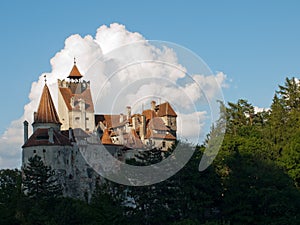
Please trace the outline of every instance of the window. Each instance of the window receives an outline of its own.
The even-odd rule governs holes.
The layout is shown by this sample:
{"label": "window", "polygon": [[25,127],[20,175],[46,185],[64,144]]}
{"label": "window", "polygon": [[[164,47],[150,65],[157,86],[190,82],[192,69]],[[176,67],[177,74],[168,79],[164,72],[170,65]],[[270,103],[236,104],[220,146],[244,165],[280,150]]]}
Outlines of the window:
{"label": "window", "polygon": [[36,150],[33,150],[34,155],[36,152]]}
{"label": "window", "polygon": [[166,146],[166,142],[164,140],[162,143],[162,147],[165,148]]}
{"label": "window", "polygon": [[86,120],[90,120],[89,119],[87,116]]}
{"label": "window", "polygon": [[45,151],[47,150],[43,149],[43,153],[47,152]]}
{"label": "window", "polygon": [[75,117],[75,120],[80,120],[80,117]]}

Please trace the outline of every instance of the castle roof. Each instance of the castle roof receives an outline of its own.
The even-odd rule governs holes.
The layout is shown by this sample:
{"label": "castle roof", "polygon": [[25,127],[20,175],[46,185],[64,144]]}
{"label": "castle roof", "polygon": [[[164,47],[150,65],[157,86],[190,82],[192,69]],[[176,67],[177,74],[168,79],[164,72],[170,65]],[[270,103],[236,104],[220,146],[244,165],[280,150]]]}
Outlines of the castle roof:
{"label": "castle roof", "polygon": [[146,121],[150,120],[155,117],[157,116],[155,112],[156,111],[154,111],[150,109],[146,109],[148,110],[144,110],[142,113],[142,115],[144,115],[146,119]]}
{"label": "castle roof", "polygon": [[110,137],[108,129],[105,129],[102,136],[101,141],[102,144],[113,144]]}
{"label": "castle roof", "polygon": [[172,107],[169,103],[170,102],[166,102],[161,104],[160,104],[155,107],[155,110],[149,109],[143,111],[142,113],[146,118],[146,120],[149,120],[155,117],[172,116],[177,117],[177,115]]}
{"label": "castle roof", "polygon": [[68,78],[73,79],[77,79],[77,80],[83,77],[79,71],[76,65],[76,62],[74,58],[74,64],[69,76],[68,77]]}
{"label": "castle roof", "polygon": [[39,128],[34,132],[28,140],[22,147],[22,148],[26,147],[37,146],[70,146],[72,145],[71,142],[68,137],[68,131],[65,135],[58,131],[54,130],[53,131],[53,140],[52,144],[49,140],[49,132],[48,134],[49,129],[45,128]]}
{"label": "castle roof", "polygon": [[48,123],[61,124],[56,110],[47,84],[45,84],[42,94],[37,112],[35,116],[34,123]]}
{"label": "castle roof", "polygon": [[144,146],[141,140],[134,129],[130,129],[132,130],[130,132],[123,135],[123,136],[126,141],[125,145],[128,147],[133,148],[143,148]]}
{"label": "castle roof", "polygon": [[172,116],[177,117],[177,115],[169,103],[170,102],[166,102],[164,103],[163,103],[159,105],[158,106],[158,111],[157,115],[158,117],[167,116]]}
{"label": "castle roof", "polygon": [[148,128],[152,130],[168,131],[169,130],[168,127],[167,127],[162,119],[162,118],[159,117],[155,117],[153,118],[149,121]]}
{"label": "castle roof", "polygon": [[[95,123],[97,126],[99,122],[102,122],[106,127],[107,128],[114,128],[123,126],[128,122],[127,117],[127,116],[122,114],[120,115],[100,114],[102,115],[95,115]],[[120,122],[120,117],[122,118],[121,121],[123,122]]]}
{"label": "castle roof", "polygon": [[[68,109],[69,110],[80,110],[79,102],[80,100],[84,100],[85,104],[85,110],[89,112],[94,112],[94,107],[92,99],[91,92],[90,88],[88,87],[84,89],[79,88],[75,90],[75,93],[72,92],[71,88],[67,87],[59,87],[59,90],[61,94]],[[71,102],[71,98],[74,98],[74,107],[72,107]],[[75,85],[81,85],[83,84],[79,83]]]}

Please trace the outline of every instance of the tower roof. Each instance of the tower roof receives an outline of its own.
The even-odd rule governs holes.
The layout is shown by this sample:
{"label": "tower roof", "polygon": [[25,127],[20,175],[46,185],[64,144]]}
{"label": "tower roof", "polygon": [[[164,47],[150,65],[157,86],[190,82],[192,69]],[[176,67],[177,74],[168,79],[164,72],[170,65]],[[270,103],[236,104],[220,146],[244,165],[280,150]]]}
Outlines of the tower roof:
{"label": "tower roof", "polygon": [[158,116],[161,117],[166,116],[170,116],[177,117],[177,115],[169,103],[170,102],[166,102],[164,103],[163,103],[159,105]]}
{"label": "tower roof", "polygon": [[83,77],[79,71],[76,65],[76,61],[74,57],[74,64],[69,76],[66,78],[74,79],[78,80]]}
{"label": "tower roof", "polygon": [[56,110],[47,84],[45,84],[42,95],[40,101],[37,113],[36,114],[34,123],[48,123],[61,124]]}

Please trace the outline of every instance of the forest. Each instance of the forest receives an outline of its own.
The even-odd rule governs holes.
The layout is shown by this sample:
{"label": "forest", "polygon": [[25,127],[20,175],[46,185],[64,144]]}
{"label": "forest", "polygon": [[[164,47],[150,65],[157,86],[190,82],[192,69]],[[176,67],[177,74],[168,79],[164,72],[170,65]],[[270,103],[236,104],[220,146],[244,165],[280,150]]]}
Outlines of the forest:
{"label": "forest", "polygon": [[[284,83],[276,90],[269,110],[261,112],[255,112],[253,105],[244,99],[240,99],[236,102],[220,103],[221,118],[212,128],[205,142],[197,147],[193,156],[184,168],[168,180],[149,186],[134,187],[117,184],[106,180],[103,184],[98,186],[91,201],[89,202],[62,197],[61,189],[53,177],[51,169],[43,164],[42,160],[38,157],[31,158],[28,168],[24,170],[23,177],[20,170],[0,169],[0,224],[11,225],[17,224],[28,225],[63,225],[67,224],[98,225],[104,224],[187,225],[196,225],[200,224],[209,225],[296,225],[300,224],[300,88],[299,81],[295,78],[286,78]],[[203,172],[198,171],[199,162],[210,139],[222,121],[226,121],[226,130],[223,142],[218,154],[212,164]],[[151,155],[144,155],[143,164],[152,164],[161,160],[162,155],[151,151]]]}

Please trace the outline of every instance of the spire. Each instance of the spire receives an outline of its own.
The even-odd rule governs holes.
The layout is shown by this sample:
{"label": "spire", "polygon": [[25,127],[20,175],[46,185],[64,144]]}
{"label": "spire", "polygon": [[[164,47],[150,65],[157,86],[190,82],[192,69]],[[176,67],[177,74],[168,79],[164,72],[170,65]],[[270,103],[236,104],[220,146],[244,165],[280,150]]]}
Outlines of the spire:
{"label": "spire", "polygon": [[71,79],[77,80],[77,81],[83,77],[79,71],[76,65],[76,59],[74,56],[74,64],[69,76],[67,77]]}
{"label": "spire", "polygon": [[61,124],[52,99],[49,89],[45,80],[45,85],[43,89],[42,95],[40,101],[37,113],[35,115],[34,124],[41,123],[46,123]]}

